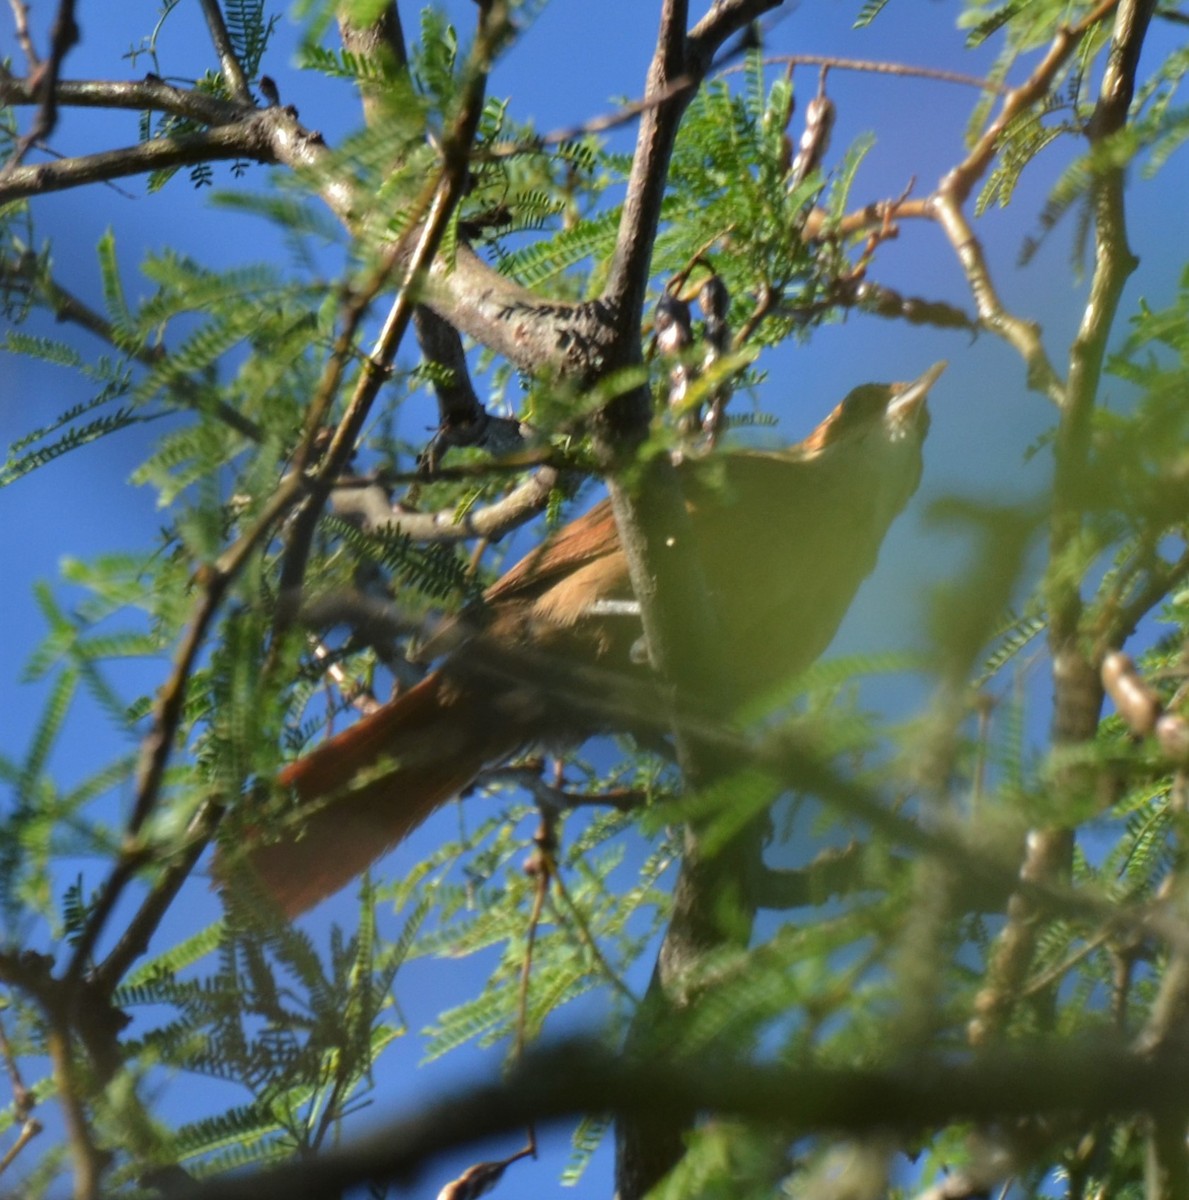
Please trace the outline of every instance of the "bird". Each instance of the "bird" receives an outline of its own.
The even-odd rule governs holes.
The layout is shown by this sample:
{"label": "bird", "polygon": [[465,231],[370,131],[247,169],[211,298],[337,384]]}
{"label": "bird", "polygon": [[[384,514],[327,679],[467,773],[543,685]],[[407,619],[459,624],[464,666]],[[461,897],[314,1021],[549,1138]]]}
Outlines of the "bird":
{"label": "bird", "polygon": [[[455,635],[443,663],[409,688],[284,768],[276,784],[295,804],[276,829],[244,837],[216,863],[216,876],[228,876],[230,860],[288,917],[297,916],[338,891],[470,785],[483,770],[545,740],[581,740],[603,730],[581,726],[590,720],[545,697],[533,704],[531,687],[465,668],[469,656],[523,650],[568,665],[630,670],[642,637],[610,501],[604,500],[548,538],[489,587],[465,623],[469,636]],[[871,573],[887,531],[918,488],[929,418],[926,397],[947,364],[939,361],[910,383],[859,385],[800,443],[779,451],[733,449],[681,461],[677,468],[704,577],[720,621],[723,656],[739,698],[753,697],[801,673],[826,650],[863,580]]]}

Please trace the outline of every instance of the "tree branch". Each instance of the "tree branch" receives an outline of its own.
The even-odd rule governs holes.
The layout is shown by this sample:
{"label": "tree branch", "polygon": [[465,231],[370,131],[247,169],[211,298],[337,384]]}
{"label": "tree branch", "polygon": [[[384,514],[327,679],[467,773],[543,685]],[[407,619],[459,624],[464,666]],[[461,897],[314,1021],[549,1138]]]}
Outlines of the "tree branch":
{"label": "tree branch", "polygon": [[[1089,659],[1083,640],[1082,570],[1070,570],[1083,528],[1081,485],[1087,467],[1091,416],[1096,404],[1103,357],[1125,282],[1137,265],[1127,243],[1122,170],[1111,167],[1094,180],[1096,267],[1082,321],[1070,353],[1070,371],[1062,399],[1054,451],[1055,469],[1049,541],[1049,571],[1045,589],[1053,679],[1052,745],[1057,749],[1091,742],[1098,727],[1103,696],[1097,660]],[[1124,0],[1117,4],[1100,6],[1073,30],[1058,37],[1045,62],[1054,61],[1058,48],[1071,53],[1074,36],[1087,30],[1092,17],[1117,9],[1109,65],[1103,80],[1098,108],[1087,132],[1093,143],[1116,131],[1124,121],[1134,85],[1134,70],[1154,6],[1153,0]],[[979,994],[969,1032],[976,1044],[997,1034],[1010,1013],[1034,953],[1037,929],[1032,906],[1018,894],[1009,904],[1008,921],[992,951],[985,988]],[[1073,830],[1065,827],[1034,828],[1028,835],[1020,875],[1025,882],[1049,882],[1068,873],[1073,847]],[[1085,769],[1066,767],[1054,778],[1054,812],[1063,811],[1062,796],[1074,797],[1087,787]]]}
{"label": "tree branch", "polygon": [[560,478],[555,468],[544,466],[499,500],[489,505],[460,514],[456,506],[432,512],[406,512],[392,507],[386,490],[378,485],[361,488],[344,485],[335,487],[330,496],[330,509],[337,515],[357,520],[367,532],[389,532],[407,535],[417,541],[434,542],[455,542],[479,538],[498,539],[544,510]]}
{"label": "tree branch", "polygon": [[[665,0],[654,54],[648,72],[644,95],[646,104],[662,94],[665,99],[646,108],[642,113],[614,252],[603,298],[613,312],[623,336],[638,336],[644,304],[645,289],[672,149],[680,120],[701,79],[686,69],[686,29],[687,5],[681,0]],[[674,88],[675,82],[688,79],[687,86]]]}
{"label": "tree branch", "polygon": [[20,166],[0,176],[0,204],[89,184],[206,162],[245,159],[267,163],[274,162],[272,133],[267,116],[275,110],[270,109],[239,123],[219,126],[206,131],[175,137],[157,138],[118,149],[29,166]]}
{"label": "tree branch", "polygon": [[456,329],[426,305],[419,305],[414,312],[414,327],[424,360],[438,368],[431,381],[438,401],[439,425],[430,443],[422,453],[419,462],[424,471],[432,474],[451,447],[474,446],[486,448],[496,456],[514,452],[523,447],[529,430],[514,418],[491,416],[479,399],[471,382],[462,340]]}
{"label": "tree branch", "polygon": [[601,1044],[574,1041],[531,1053],[501,1081],[467,1089],[419,1107],[413,1115],[392,1121],[369,1136],[321,1156],[236,1176],[223,1176],[178,1193],[179,1200],[330,1200],[351,1187],[399,1179],[407,1185],[420,1178],[435,1157],[490,1137],[513,1132],[530,1123],[552,1122],[591,1112],[612,1112],[644,1122],[656,1117],[687,1122],[700,1112],[751,1120],[790,1139],[826,1131],[860,1136],[890,1130],[917,1135],[958,1120],[990,1125],[1074,1110],[1085,1123],[1113,1115],[1151,1114],[1184,1121],[1183,1079],[1189,1063],[1183,1051],[1172,1051],[1150,1062],[1110,1042],[1087,1045],[1074,1052],[1066,1041],[1009,1054],[1000,1052],[966,1061],[926,1058],[907,1068],[762,1067],[735,1062],[677,1063],[667,1058],[632,1061],[616,1058]]}
{"label": "tree branch", "polygon": [[216,53],[220,60],[222,75],[231,95],[242,104],[253,104],[247,78],[232,45],[218,0],[199,0]]}
{"label": "tree branch", "polygon": [[56,125],[58,104],[57,85],[63,61],[67,53],[79,42],[79,30],[74,15],[74,0],[59,0],[59,8],[50,32],[50,54],[45,60],[37,61],[24,19],[26,10],[21,9],[17,33],[23,33],[33,71],[31,81],[33,94],[40,108],[26,134],[18,140],[11,155],[0,171],[0,180],[17,170],[25,155],[32,146],[50,135]]}
{"label": "tree branch", "polygon": [[[248,113],[255,111],[254,106],[241,104],[195,90],[180,89],[152,74],[140,81],[69,80],[57,82],[55,93],[59,106],[142,111],[163,111],[212,125],[230,124],[243,120]],[[29,79],[0,76],[0,103],[12,106],[37,104],[35,83]]]}
{"label": "tree branch", "polygon": [[942,181],[940,190],[950,196],[960,205],[965,202],[978,179],[986,172],[997,150],[1000,137],[1011,122],[1023,111],[1043,98],[1051,87],[1057,73],[1077,48],[1084,36],[1118,7],[1120,0],[1103,0],[1075,26],[1061,27],[1044,58],[1023,84],[1007,93],[995,120],[988,125],[963,162],[951,170]]}
{"label": "tree branch", "polygon": [[[490,61],[509,36],[512,28],[504,3],[494,2],[481,10],[478,32],[466,68],[466,79],[457,111],[442,144],[442,173],[426,193],[428,203],[410,210],[410,225],[403,236],[389,247],[364,294],[355,298],[348,307],[348,318],[336,346],[332,367],[307,415],[305,438],[294,459],[295,473],[303,472],[312,455],[315,440],[337,393],[339,378],[355,342],[355,332],[367,306],[400,264],[404,276],[372,352],[364,359],[358,382],[313,476],[304,509],[290,530],[281,575],[281,595],[297,595],[305,573],[305,564],[317,520],[356,444],[372,405],[386,379],[417,303],[414,296],[435,258],[450,219],[466,185],[468,157],[480,121]],[[292,612],[283,605],[278,609],[277,628],[283,630]]]}

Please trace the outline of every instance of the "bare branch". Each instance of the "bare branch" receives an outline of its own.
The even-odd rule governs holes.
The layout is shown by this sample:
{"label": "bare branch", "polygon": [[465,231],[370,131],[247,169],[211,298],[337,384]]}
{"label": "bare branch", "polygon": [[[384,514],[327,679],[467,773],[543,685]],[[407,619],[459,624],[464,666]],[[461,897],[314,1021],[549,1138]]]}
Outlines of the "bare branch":
{"label": "bare branch", "polygon": [[1067,1042],[962,1062],[951,1057],[914,1059],[911,1067],[862,1069],[678,1063],[666,1058],[618,1059],[601,1044],[573,1041],[532,1053],[497,1083],[468,1087],[379,1128],[368,1137],[322,1155],[262,1171],[219,1177],[183,1193],[187,1200],[332,1200],[350,1187],[376,1181],[416,1179],[436,1156],[490,1137],[592,1111],[613,1112],[646,1122],[651,1118],[686,1121],[700,1111],[752,1120],[790,1136],[829,1131],[860,1135],[891,1130],[923,1132],[952,1121],[968,1121],[1010,1126],[1019,1118],[1076,1111],[1085,1124],[1113,1114],[1151,1113],[1183,1118],[1183,1077],[1189,1065],[1183,1052],[1174,1048],[1150,1061],[1108,1042],[1089,1045],[1079,1054],[1071,1053]]}
{"label": "bare branch", "polygon": [[437,367],[431,382],[438,399],[439,426],[431,442],[421,454],[419,464],[425,473],[433,474],[447,450],[457,446],[482,446],[497,456],[515,451],[523,446],[529,431],[517,419],[491,416],[480,401],[471,382],[463,344],[456,329],[426,305],[419,305],[414,312],[414,327],[425,361]]}
{"label": "bare branch", "polygon": [[[465,353],[457,329],[424,303],[414,310],[414,328],[425,360],[442,368],[432,380],[439,404],[439,430],[423,454],[420,461],[423,469],[434,472],[443,453],[455,445],[487,445],[496,453],[510,449],[521,440],[519,423],[489,417],[471,383]],[[398,11],[394,3],[386,6],[377,20],[367,27],[356,26],[340,15],[340,31],[345,49],[361,58],[387,60],[406,68],[408,57]],[[374,90],[365,81],[362,85],[363,110],[369,126],[384,119],[385,111]]]}
{"label": "bare branch", "polygon": [[27,1144],[43,1131],[42,1124],[31,1115],[37,1103],[35,1092],[25,1085],[15,1052],[9,1040],[4,1025],[0,1022],[0,1053],[11,1084],[13,1115],[21,1126],[18,1136],[0,1160],[0,1176],[12,1164]]}
{"label": "bare branch", "polygon": [[47,1049],[53,1071],[57,1094],[65,1119],[66,1129],[74,1163],[74,1200],[92,1200],[99,1195],[99,1185],[105,1159],[92,1139],[89,1120],[80,1092],[80,1086],[73,1060],[72,1041],[68,1029],[60,1021],[52,1022],[47,1035]]}
{"label": "bare branch", "polygon": [[[604,298],[613,311],[622,337],[632,336],[639,327],[643,308],[647,271],[657,227],[671,153],[682,113],[692,98],[700,77],[686,68],[686,3],[668,0],[663,6],[656,47],[648,73],[644,99],[650,106],[643,110],[615,247]],[[677,82],[688,79],[688,85],[673,90]],[[667,97],[662,103],[652,103],[659,94]]]}
{"label": "bare branch", "polygon": [[147,951],[153,935],[205,850],[222,815],[222,806],[212,801],[204,803],[190,824],[184,846],[175,859],[167,864],[163,873],[121,934],[115,947],[95,969],[92,976],[94,986],[103,992],[113,992],[132,964]]}
{"label": "bare branch", "polygon": [[710,10],[698,23],[690,33],[689,46],[692,57],[707,66],[726,41],[734,35],[743,31],[754,21],[766,13],[782,6],[785,0],[715,0]]}
{"label": "bare branch", "polygon": [[417,541],[432,542],[454,542],[479,538],[498,539],[544,510],[559,478],[555,468],[545,467],[535,473],[501,499],[489,505],[460,514],[457,507],[426,513],[404,511],[391,507],[386,490],[376,485],[367,488],[335,487],[330,495],[330,508],[336,515],[357,519],[368,532],[393,532],[407,535]]}
{"label": "bare branch", "polygon": [[13,11],[15,36],[18,44],[25,56],[30,73],[36,72],[40,65],[40,59],[34,46],[28,25],[28,5],[19,0],[10,0],[10,5]]}
{"label": "bare branch", "polygon": [[[490,160],[537,152],[544,147],[563,143],[618,128],[630,122],[647,110],[665,102],[691,86],[694,80],[684,74],[662,91],[649,98],[632,101],[607,114],[591,118],[581,123],[556,129],[540,135],[529,141],[498,145],[485,151],[484,156]],[[987,91],[1005,93],[1008,89],[1003,85],[989,79],[938,69],[871,60],[862,60],[819,54],[765,56],[764,65],[825,65],[833,69],[916,77],[974,87]],[[726,76],[746,69],[744,65],[734,64],[714,73],[719,76]]]}
{"label": "bare branch", "polygon": [[[844,70],[924,79],[977,88],[978,90],[1004,94],[1010,91],[1006,86],[988,78],[940,69],[886,61],[857,59],[823,54],[792,54],[784,55],[764,56],[764,66],[775,65],[797,66],[806,65],[826,66],[831,70]],[[725,68],[719,74],[724,76],[744,70],[745,66],[736,64]]]}
{"label": "bare branch", "polygon": [[1055,404],[1061,405],[1065,390],[1045,352],[1039,327],[1033,322],[1014,316],[1005,308],[994,285],[981,243],[974,233],[956,195],[947,190],[943,182],[942,188],[931,198],[932,211],[959,259],[975,302],[980,324],[1001,336],[1016,349],[1027,366],[1029,386],[1045,395]]}
{"label": "bare branch", "polygon": [[[213,125],[228,124],[242,120],[253,108],[195,90],[180,89],[152,74],[138,81],[76,80],[59,81],[55,89],[58,105],[69,107],[104,108],[138,111],[161,111]],[[0,104],[19,106],[37,103],[35,85],[30,79],[0,77]]]}
{"label": "bare branch", "polygon": [[1189,550],[1185,550],[1171,564],[1160,560],[1149,568],[1146,579],[1141,587],[1123,604],[1114,611],[1106,625],[1104,636],[1106,644],[1112,647],[1120,646],[1130,637],[1141,620],[1168,595],[1170,591],[1189,577]]}
{"label": "bare branch", "polygon": [[[157,138],[115,150],[63,159],[57,162],[18,167],[0,174],[0,204],[92,183],[213,161],[243,159],[265,162],[275,162],[269,124],[256,118],[241,123],[221,126],[202,132],[175,137]],[[261,112],[262,118],[274,110]]]}
{"label": "bare branch", "polygon": [[[394,1],[385,6],[378,18],[368,26],[357,26],[340,13],[339,30],[345,50],[365,60],[378,60],[382,63],[385,58],[402,67],[407,67],[408,57],[398,9]],[[383,117],[383,106],[377,103],[375,91],[365,80],[361,80],[361,93],[365,118],[370,126]]]}
{"label": "bare branch", "polygon": [[11,156],[0,171],[0,180],[16,170],[30,148],[52,133],[57,121],[57,85],[63,60],[69,51],[79,41],[79,30],[74,17],[74,0],[59,0],[59,6],[50,34],[51,43],[49,57],[37,63],[28,34],[23,6],[16,7],[18,37],[23,31],[32,72],[30,81],[33,93],[40,107],[29,130],[18,141]]}
{"label": "bare branch", "polygon": [[[697,698],[721,713],[731,704],[715,613],[689,533],[689,520],[673,465],[663,457],[647,464],[639,491],[612,475],[608,487],[618,533],[641,614],[650,663],[676,694]],[[761,856],[762,822],[753,819],[740,830],[724,853],[706,855],[694,826],[686,827],[682,868],[675,887],[673,911],[646,999],[633,1023],[629,1044],[648,1037],[648,1030],[690,1002],[680,991],[682,974],[711,947],[727,944],[750,923],[755,907],[745,898],[730,930],[724,924],[724,900],[739,879],[751,876]],[[681,117],[695,91],[692,87],[643,112],[604,299],[610,307],[615,328],[611,365],[630,365],[640,358],[639,333],[647,278],[671,156]],[[684,75],[700,83],[722,41],[774,3],[719,0],[691,35],[686,35],[687,6],[677,0],[665,2],[645,89],[646,101],[668,90]],[[649,1191],[682,1156],[688,1119],[642,1122],[624,1117],[617,1129],[616,1186],[621,1200],[633,1200]],[[648,432],[651,404],[648,388],[641,387],[607,406],[598,436],[599,456],[609,465],[627,462]],[[717,759],[674,724],[677,754],[686,785],[694,789],[716,777]]]}

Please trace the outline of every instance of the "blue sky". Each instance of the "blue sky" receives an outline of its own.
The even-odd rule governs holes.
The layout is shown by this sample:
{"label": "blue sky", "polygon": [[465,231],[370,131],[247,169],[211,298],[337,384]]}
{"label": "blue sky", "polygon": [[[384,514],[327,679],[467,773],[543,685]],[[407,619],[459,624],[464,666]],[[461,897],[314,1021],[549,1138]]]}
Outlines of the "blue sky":
{"label": "blue sky", "polygon": [[[929,585],[963,547],[924,520],[930,501],[949,493],[1018,500],[1043,489],[1047,469],[1042,457],[1025,464],[1024,451],[1051,421],[1046,402],[1026,391],[1022,365],[1000,341],[855,316],[760,362],[770,372],[763,403],[781,417],[781,441],[801,437],[852,385],[869,380],[909,378],[940,357],[952,364],[936,391],[924,483],[910,514],[895,529],[838,642],[843,650],[902,644],[917,633]],[[24,660],[45,630],[31,593],[35,582],[56,579],[62,559],[146,546],[161,521],[151,492],[126,485],[147,441],[133,434],[68,457],[4,492],[0,538],[5,651],[0,657],[0,753],[21,758],[46,690],[20,682]],[[552,0],[497,69],[489,91],[509,98],[512,115],[549,129],[581,122],[641,93],[658,5],[640,0]],[[279,239],[261,222],[209,210],[206,196],[179,179],[158,196],[148,197],[139,181],[52,196],[38,204],[38,233],[53,238],[58,276],[91,304],[101,302],[94,243],[112,227],[128,265],[149,251],[172,245],[218,267],[247,262],[281,252]],[[964,127],[976,93],[933,81],[834,72],[829,85],[839,111],[831,162],[863,131],[878,137],[853,193],[863,201],[899,195],[914,177],[921,195],[961,156]],[[990,65],[992,50],[965,53],[954,2],[900,0],[867,30],[853,31],[858,0],[806,0],[769,24],[765,47],[772,53],[828,53],[981,73]],[[1068,268],[1070,229],[1058,229],[1028,267],[1017,266],[1018,252],[1067,153],[1061,150],[1022,184],[1008,213],[993,210],[977,225],[1008,308],[1040,321],[1059,370],[1085,297]],[[1132,238],[1142,266],[1127,288],[1125,306],[1143,294],[1155,308],[1171,299],[1187,246],[1180,200],[1187,192],[1189,174],[1182,154],[1168,164],[1156,188],[1135,187],[1130,197]],[[903,292],[971,307],[964,281],[938,227],[918,222],[880,249],[872,277]],[[136,77],[152,67],[145,58],[132,67],[122,56],[152,29],[155,7],[144,4],[81,7],[82,44],[67,60],[67,77]],[[23,360],[7,358],[0,363],[0,439],[5,445],[87,396],[76,378]],[[347,86],[296,70],[287,52],[294,39],[285,29],[265,67],[306,122],[334,142],[359,123],[358,103]],[[495,1064],[468,1054],[455,1055],[414,1078],[405,1071],[421,1057],[414,1035],[380,1069],[402,1082],[382,1088],[375,1117]],[[473,993],[478,976],[473,964],[421,963],[399,997],[415,1034],[441,1007]],[[83,777],[123,747],[85,700],[72,716],[71,737],[53,763],[66,784]],[[205,70],[210,58],[196,5],[182,5],[161,29],[159,70],[169,76]],[[135,115],[104,116],[67,110],[53,145],[66,154],[134,141]],[[162,932],[161,944],[195,920],[215,915],[214,903],[199,881]],[[511,1188],[550,1189],[564,1150],[556,1141],[543,1167],[516,1167]],[[430,824],[398,856],[411,863],[449,827]],[[174,1116],[187,1111],[197,1096],[185,1083],[167,1090],[163,1103]],[[579,1194],[607,1195],[609,1156],[604,1154]],[[162,676],[134,669],[127,676],[129,694],[154,688]],[[321,936],[337,912],[351,920],[351,909],[329,904],[310,923]],[[466,37],[475,5],[460,0],[447,6]],[[802,99],[816,87],[816,70],[801,67],[795,80]],[[449,1175],[449,1167],[433,1174],[414,1194],[431,1196]],[[133,296],[150,289],[128,269],[123,282]],[[228,171],[216,167],[216,187],[238,187]],[[263,188],[264,174],[255,170],[243,185]],[[413,9],[401,7],[408,31],[415,29]],[[0,53],[17,55],[8,30]],[[1125,400],[1123,386],[1107,383],[1107,391]],[[1157,26],[1149,58],[1166,34]],[[616,143],[630,146],[633,126]],[[39,332],[64,333],[41,321]]]}

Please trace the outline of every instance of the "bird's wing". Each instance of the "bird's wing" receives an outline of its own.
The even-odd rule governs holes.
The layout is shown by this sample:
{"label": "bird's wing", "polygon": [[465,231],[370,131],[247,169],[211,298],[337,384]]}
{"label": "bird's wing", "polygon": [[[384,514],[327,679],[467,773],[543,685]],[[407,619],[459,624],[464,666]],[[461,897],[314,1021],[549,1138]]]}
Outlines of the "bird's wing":
{"label": "bird's wing", "polygon": [[[592,612],[597,602],[631,596],[627,564],[620,546],[616,524],[609,500],[603,500],[524,557],[486,591],[484,601],[498,628],[503,613],[518,619],[525,617],[568,628]],[[683,464],[681,474],[689,510],[696,523],[722,526],[726,542],[735,543],[730,526],[737,519],[732,512],[740,490],[737,468],[730,455],[724,456],[725,468],[697,462]],[[782,455],[741,455],[761,466],[743,472],[743,491],[751,494],[757,473],[767,484],[769,461],[775,478],[788,477]]]}
{"label": "bird's wing", "polygon": [[518,562],[485,592],[484,599],[489,606],[532,600],[546,592],[561,580],[598,561],[619,552],[618,536],[610,503],[604,500],[556,533]]}

